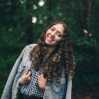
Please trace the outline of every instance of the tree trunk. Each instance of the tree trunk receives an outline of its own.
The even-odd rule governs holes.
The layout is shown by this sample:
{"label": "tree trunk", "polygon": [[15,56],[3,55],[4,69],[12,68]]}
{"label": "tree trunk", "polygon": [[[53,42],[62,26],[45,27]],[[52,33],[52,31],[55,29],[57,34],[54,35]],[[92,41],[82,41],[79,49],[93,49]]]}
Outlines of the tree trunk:
{"label": "tree trunk", "polygon": [[83,6],[82,15],[80,15],[80,25],[82,30],[85,29],[89,29],[90,21],[91,12],[92,8],[91,10],[92,6],[92,0],[83,0],[82,4],[83,2]]}

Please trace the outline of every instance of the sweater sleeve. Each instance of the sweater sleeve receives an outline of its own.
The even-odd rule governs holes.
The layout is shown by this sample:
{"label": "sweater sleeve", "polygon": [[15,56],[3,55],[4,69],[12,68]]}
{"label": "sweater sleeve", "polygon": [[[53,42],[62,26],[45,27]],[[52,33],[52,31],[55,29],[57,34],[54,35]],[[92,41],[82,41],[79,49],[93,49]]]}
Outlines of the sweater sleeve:
{"label": "sweater sleeve", "polygon": [[18,81],[21,76],[22,72],[25,70],[27,70],[31,68],[31,63],[32,65],[30,58],[30,53],[33,48],[35,45],[36,44],[29,44],[31,45],[27,45],[24,49],[23,57],[22,58],[21,63],[20,63],[17,71],[16,76],[13,82],[12,89],[12,98],[10,99],[16,99],[16,97],[18,90],[20,87],[19,85],[19,81]]}
{"label": "sweater sleeve", "polygon": [[[30,63],[27,63],[27,61],[25,60],[28,60],[28,57],[25,56],[28,56],[28,52],[35,46],[33,45],[38,45],[36,44],[31,44],[29,45],[28,45],[23,49],[21,53],[16,60],[15,64],[14,64],[12,69],[10,73],[7,81],[4,88],[3,92],[1,96],[1,99],[16,99],[14,98],[10,98],[15,95],[16,95],[17,91],[16,85],[17,87],[17,82],[18,78],[22,71],[25,67],[26,65],[27,67],[27,64],[29,65]],[[14,95],[12,94],[15,93]]]}
{"label": "sweater sleeve", "polygon": [[23,71],[27,71],[31,69],[32,62],[30,58],[31,56],[30,57],[30,52],[31,52],[35,44],[30,45],[32,44],[28,45],[24,48],[24,50],[23,57],[18,69],[16,76],[17,81],[20,77]]}

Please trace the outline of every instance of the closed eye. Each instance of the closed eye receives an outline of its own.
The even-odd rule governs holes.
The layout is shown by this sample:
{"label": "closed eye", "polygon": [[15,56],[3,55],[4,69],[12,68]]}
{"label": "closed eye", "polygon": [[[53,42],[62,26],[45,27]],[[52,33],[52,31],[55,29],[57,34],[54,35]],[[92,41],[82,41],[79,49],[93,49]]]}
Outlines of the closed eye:
{"label": "closed eye", "polygon": [[55,31],[55,27],[53,27],[52,26],[51,31]]}
{"label": "closed eye", "polygon": [[60,37],[64,36],[59,32],[57,32],[57,35]]}

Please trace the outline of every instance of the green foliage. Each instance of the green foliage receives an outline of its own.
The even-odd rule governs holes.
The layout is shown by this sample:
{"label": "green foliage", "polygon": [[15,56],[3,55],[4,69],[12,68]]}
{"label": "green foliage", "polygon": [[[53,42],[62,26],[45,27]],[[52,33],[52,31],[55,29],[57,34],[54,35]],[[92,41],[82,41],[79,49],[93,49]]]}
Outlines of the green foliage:
{"label": "green foliage", "polygon": [[[22,49],[25,45],[36,41],[39,37],[45,28],[49,23],[51,23],[56,19],[63,20],[68,23],[68,24],[70,28],[70,35],[74,43],[74,48],[77,66],[75,76],[74,83],[77,90],[77,91],[81,90],[82,86],[84,89],[88,84],[92,88],[98,81],[99,83],[99,79],[97,79],[97,75],[99,75],[97,71],[98,70],[99,70],[98,66],[94,65],[96,64],[95,58],[96,56],[96,33],[98,38],[99,36],[98,32],[99,22],[99,16],[98,12],[99,4],[99,0],[97,0],[93,1],[91,11],[91,15],[87,17],[89,21],[88,22],[88,27],[86,27],[88,30],[88,34],[84,34],[82,31],[80,19],[81,21],[85,19],[83,15],[85,7],[83,0],[73,0],[45,0],[45,5],[41,6],[37,3],[41,1],[39,0],[12,0],[14,1],[8,0],[1,0],[0,9],[0,58],[0,93],[4,86],[5,85],[1,83],[4,83],[16,59]],[[37,18],[36,22],[33,23],[33,17]],[[99,62],[97,62],[98,65],[99,63]],[[98,39],[97,42],[99,42]],[[91,37],[90,35],[91,32]]]}

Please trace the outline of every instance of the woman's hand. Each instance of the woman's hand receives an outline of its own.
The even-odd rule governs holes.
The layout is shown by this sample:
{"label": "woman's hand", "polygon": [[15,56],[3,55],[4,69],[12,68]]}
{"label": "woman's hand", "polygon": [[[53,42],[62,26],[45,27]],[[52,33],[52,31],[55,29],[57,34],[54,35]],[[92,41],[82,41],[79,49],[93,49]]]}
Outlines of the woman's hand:
{"label": "woman's hand", "polygon": [[30,82],[31,80],[31,71],[24,71],[19,79],[19,84],[26,84]]}
{"label": "woman's hand", "polygon": [[44,74],[40,74],[38,77],[38,84],[41,89],[45,89],[47,81],[47,78],[44,78]]}

